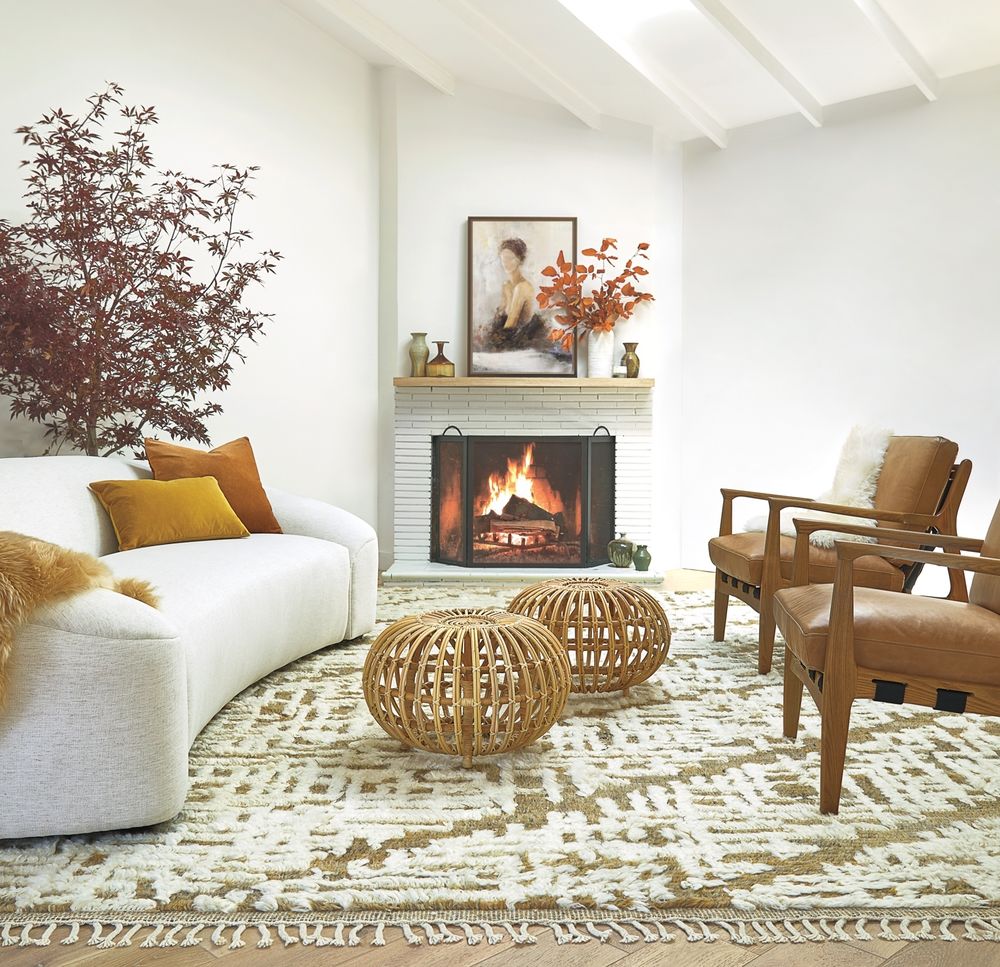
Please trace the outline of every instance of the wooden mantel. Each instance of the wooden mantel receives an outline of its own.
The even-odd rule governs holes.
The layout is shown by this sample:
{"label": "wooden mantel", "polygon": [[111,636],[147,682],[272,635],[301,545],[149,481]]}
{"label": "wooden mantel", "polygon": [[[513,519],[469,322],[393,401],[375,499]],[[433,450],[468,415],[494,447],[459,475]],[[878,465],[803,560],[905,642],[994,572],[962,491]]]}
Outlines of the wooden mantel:
{"label": "wooden mantel", "polygon": [[628,390],[653,388],[654,378],[582,378],[548,377],[397,377],[392,381],[395,387],[461,387],[468,388],[521,387],[533,387],[548,388],[556,391],[567,388],[602,389],[610,388]]}

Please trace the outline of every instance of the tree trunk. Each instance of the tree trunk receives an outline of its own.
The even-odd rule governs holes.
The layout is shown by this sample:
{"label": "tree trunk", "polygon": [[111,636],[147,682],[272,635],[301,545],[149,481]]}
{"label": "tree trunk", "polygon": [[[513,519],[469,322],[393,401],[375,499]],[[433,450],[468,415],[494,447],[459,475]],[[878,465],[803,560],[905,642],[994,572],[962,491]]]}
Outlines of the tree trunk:
{"label": "tree trunk", "polygon": [[86,426],[86,453],[90,456],[100,456],[98,447],[97,434],[97,425],[89,422]]}

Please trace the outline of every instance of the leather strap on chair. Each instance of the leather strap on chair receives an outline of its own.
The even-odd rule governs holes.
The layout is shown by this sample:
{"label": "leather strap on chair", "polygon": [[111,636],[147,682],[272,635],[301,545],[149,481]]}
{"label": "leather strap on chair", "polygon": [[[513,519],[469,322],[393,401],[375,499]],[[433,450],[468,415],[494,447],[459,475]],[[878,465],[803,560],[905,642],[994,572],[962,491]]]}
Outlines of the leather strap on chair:
{"label": "leather strap on chair", "polygon": [[937,698],[934,707],[935,710],[963,713],[965,712],[967,700],[970,693],[947,689],[937,688]]}
{"label": "leather strap on chair", "polygon": [[875,686],[874,700],[876,701],[894,704],[903,704],[907,684],[899,682],[880,680],[875,679],[873,682]]}

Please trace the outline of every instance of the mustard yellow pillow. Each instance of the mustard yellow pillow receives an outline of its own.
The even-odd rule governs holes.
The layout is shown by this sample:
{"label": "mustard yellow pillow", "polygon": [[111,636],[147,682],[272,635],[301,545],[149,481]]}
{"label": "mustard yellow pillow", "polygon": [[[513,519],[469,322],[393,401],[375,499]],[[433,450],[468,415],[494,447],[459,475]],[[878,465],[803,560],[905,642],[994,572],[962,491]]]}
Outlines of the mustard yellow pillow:
{"label": "mustard yellow pillow", "polygon": [[93,482],[89,486],[109,514],[117,536],[120,550],[170,543],[244,537],[249,536],[249,532],[229,504],[214,477],[198,477],[166,481],[148,479],[132,480],[113,480]]}

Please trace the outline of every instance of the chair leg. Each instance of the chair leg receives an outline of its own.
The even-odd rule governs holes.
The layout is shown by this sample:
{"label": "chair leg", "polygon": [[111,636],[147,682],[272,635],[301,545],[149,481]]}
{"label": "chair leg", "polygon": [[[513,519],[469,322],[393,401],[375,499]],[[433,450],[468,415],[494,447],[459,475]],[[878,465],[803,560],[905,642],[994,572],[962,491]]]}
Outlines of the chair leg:
{"label": "chair leg", "polygon": [[[839,810],[853,695],[845,693],[841,695],[832,689],[824,692],[822,705],[820,784],[820,813],[825,814],[836,814]],[[830,684],[828,676],[826,684]]]}
{"label": "chair leg", "polygon": [[771,671],[775,636],[775,621],[773,611],[773,595],[766,595],[762,592],[760,601],[761,605],[760,613],[758,655],[758,668],[759,674],[767,674]]}
{"label": "chair leg", "polygon": [[786,647],[784,663],[783,720],[783,733],[786,738],[796,739],[799,724],[804,684],[793,671],[793,664],[796,659]]}
{"label": "chair leg", "polygon": [[725,637],[729,599],[729,594],[721,580],[720,574],[717,570],[715,585],[714,622],[714,642],[723,641]]}

